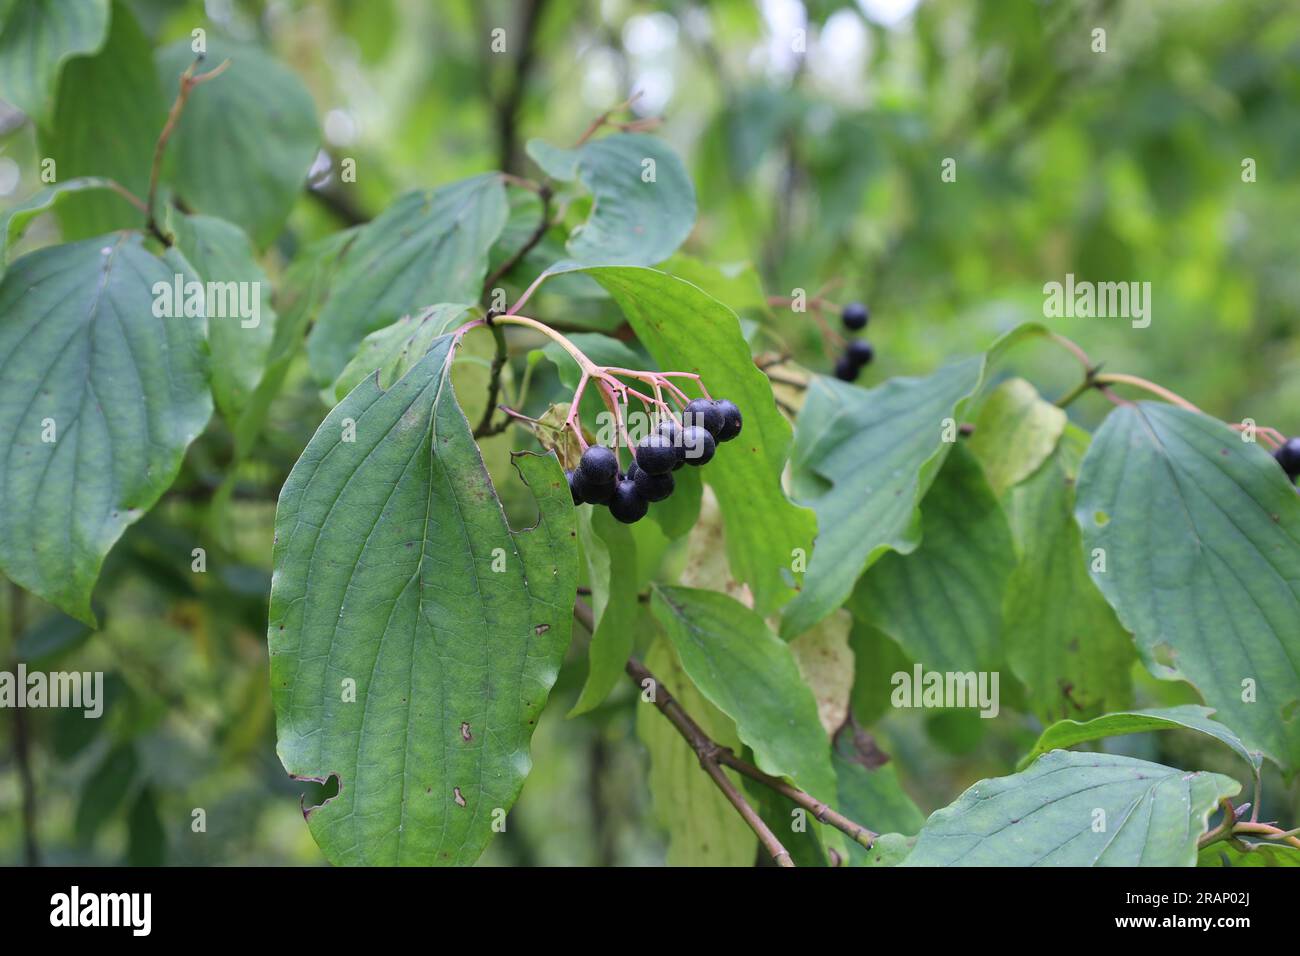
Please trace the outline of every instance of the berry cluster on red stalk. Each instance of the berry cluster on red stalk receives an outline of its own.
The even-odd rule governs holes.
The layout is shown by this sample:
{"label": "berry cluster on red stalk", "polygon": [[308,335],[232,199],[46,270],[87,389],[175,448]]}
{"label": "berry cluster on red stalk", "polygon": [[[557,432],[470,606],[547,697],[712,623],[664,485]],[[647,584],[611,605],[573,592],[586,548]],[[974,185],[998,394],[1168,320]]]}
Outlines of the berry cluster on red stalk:
{"label": "berry cluster on red stalk", "polygon": [[[538,320],[518,314],[505,314],[470,322],[456,331],[458,337],[476,326],[492,323],[520,325],[538,331],[558,344],[578,364],[581,374],[563,427],[572,432],[582,453],[576,467],[565,470],[574,504],[606,505],[617,520],[632,524],[646,515],[650,503],[668,499],[675,487],[673,472],[686,465],[701,466],[713,459],[718,444],[738,437],[744,425],[741,410],[733,401],[712,398],[698,374],[681,371],[652,371],[597,365],[568,338]],[[611,445],[588,444],[580,419],[580,403],[589,386],[596,389],[613,420]],[[639,402],[651,421],[650,431],[634,444],[626,424],[633,398]],[[674,380],[690,380],[703,396],[692,398]],[[625,470],[619,456],[620,446],[627,450],[628,462]]]}

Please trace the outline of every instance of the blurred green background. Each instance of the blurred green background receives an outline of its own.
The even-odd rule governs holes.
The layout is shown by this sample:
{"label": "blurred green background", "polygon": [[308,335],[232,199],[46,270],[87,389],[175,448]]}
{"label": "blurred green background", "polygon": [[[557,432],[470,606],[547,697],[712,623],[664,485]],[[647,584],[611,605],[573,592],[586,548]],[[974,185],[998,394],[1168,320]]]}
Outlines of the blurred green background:
{"label": "blurred green background", "polygon": [[[877,357],[863,383],[922,372],[986,347],[1000,331],[1042,316],[1044,282],[1076,280],[1151,282],[1152,326],[1138,331],[1115,317],[1048,320],[1108,368],[1153,378],[1225,421],[1250,417],[1289,434],[1300,429],[1300,177],[1300,5],[1271,0],[996,0],[715,0],[709,3],[560,0],[392,0],[292,2],[126,0],[125,6],[156,46],[195,29],[264,46],[296,72],[313,92],[329,157],[356,159],[356,184],[321,177],[301,197],[266,266],[279,276],[305,243],[377,214],[401,192],[498,168],[529,175],[523,144],[532,136],[571,144],[595,116],[640,90],[633,114],[664,117],[658,130],[683,156],[696,180],[700,220],[684,251],[715,264],[753,262],[771,296],[828,287],[831,300],[869,302]],[[21,862],[26,854],[15,728],[27,742],[39,858],[47,863],[322,863],[298,811],[302,786],[288,781],[275,755],[264,637],[275,494],[326,409],[301,367],[273,409],[272,426],[241,470],[230,502],[213,501],[231,459],[231,438],[218,419],[190,451],[180,481],[113,551],[98,591],[104,630],[95,634],[8,589],[6,656],[38,669],[105,670],[110,702],[99,722],[65,711],[0,712],[0,863]],[[533,770],[506,834],[490,847],[483,864],[638,864],[663,862],[665,849],[652,817],[630,686],[588,718],[564,720],[584,676],[581,663],[564,670],[534,741]],[[900,714],[872,726],[923,812],[946,804],[978,777],[1006,773],[1037,731],[1031,719]],[[39,192],[40,139],[24,115],[0,106],[0,207]],[[1117,750],[1241,776],[1228,753],[1170,733],[1115,741]],[[824,373],[831,362],[808,318],[777,309],[766,327],[804,366]],[[1052,397],[1076,383],[1078,366],[1048,345],[1018,352],[1016,367]],[[541,318],[603,328],[617,315],[610,304],[541,298]],[[1142,704],[1192,701],[1189,690],[1137,676]],[[1271,778],[1265,817],[1294,818],[1296,794]],[[1070,407],[1079,423],[1093,427],[1110,406],[1093,396]],[[17,251],[58,240],[57,221],[43,217]],[[490,464],[524,440],[515,431],[488,442]],[[196,541],[209,549],[210,574],[191,574],[188,557]],[[545,362],[532,389],[538,403],[559,390]],[[471,421],[482,389],[461,384]],[[505,54],[488,48],[495,27],[507,29]],[[207,833],[191,831],[193,809],[206,810]],[[941,181],[941,163],[956,160],[956,182]],[[1093,52],[1096,28],[1105,29],[1106,52]]]}

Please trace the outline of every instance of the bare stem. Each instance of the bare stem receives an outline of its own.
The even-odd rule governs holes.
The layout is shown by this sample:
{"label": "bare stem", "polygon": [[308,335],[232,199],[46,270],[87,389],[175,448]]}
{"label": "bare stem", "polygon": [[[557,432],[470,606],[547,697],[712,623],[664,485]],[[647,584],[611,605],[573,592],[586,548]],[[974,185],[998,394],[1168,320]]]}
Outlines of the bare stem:
{"label": "bare stem", "polygon": [[1094,376],[1094,381],[1100,385],[1113,384],[1126,384],[1141,388],[1171,403],[1187,410],[1200,413],[1200,409],[1180,396],[1165,388],[1141,377],[1120,373],[1107,373]]}
{"label": "bare stem", "polygon": [[156,196],[161,173],[162,162],[166,147],[190,95],[196,86],[214,79],[225,71],[232,62],[228,59],[209,72],[196,76],[195,71],[200,61],[196,59],[184,72],[179,79],[179,90],[170,110],[154,149],[146,207],[147,229],[166,245],[170,245],[171,241],[158,226],[156,215]]}

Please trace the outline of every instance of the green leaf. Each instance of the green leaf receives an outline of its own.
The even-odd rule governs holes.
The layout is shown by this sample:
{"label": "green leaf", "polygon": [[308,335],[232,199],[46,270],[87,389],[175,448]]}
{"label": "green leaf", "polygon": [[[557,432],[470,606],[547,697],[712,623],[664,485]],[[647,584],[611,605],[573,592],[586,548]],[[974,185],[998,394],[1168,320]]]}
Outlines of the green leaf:
{"label": "green leaf", "polygon": [[26,113],[39,125],[45,123],[52,108],[60,70],[65,61],[74,56],[93,53],[102,45],[109,26],[109,0],[26,0],[11,4],[0,26],[0,98]]}
{"label": "green leaf", "polygon": [[127,864],[134,867],[160,867],[165,862],[167,847],[166,833],[158,810],[156,797],[152,788],[145,786],[138,794],[127,815],[128,842],[127,853]]}
{"label": "green leaf", "polygon": [[[304,191],[306,176],[319,148],[320,135],[313,98],[295,73],[257,48],[210,38],[206,57],[195,72],[207,72],[228,59],[232,62],[222,75],[194,88],[167,147],[167,178],[188,208],[220,216],[242,228],[261,249],[277,236],[298,196]],[[156,51],[157,72],[168,104],[177,95],[179,77],[196,61],[188,38]]]}
{"label": "green leaf", "polygon": [[1223,424],[1201,414],[1149,401],[1116,408],[1103,424],[1081,465],[1076,512],[1087,550],[1103,549],[1106,569],[1090,563],[1093,579],[1138,643],[1148,669],[1158,678],[1187,680],[1251,748],[1258,748],[1291,772],[1300,764],[1300,544],[1300,498],[1270,455]]}
{"label": "green leaf", "polygon": [[527,144],[528,155],[552,178],[564,181],[579,180],[593,195],[591,217],[572,232],[566,246],[570,258],[579,265],[652,265],[667,258],[685,241],[695,223],[696,207],[694,187],[679,157],[662,139],[639,133],[617,133],[566,151],[536,139]]}
{"label": "green leaf", "polygon": [[851,701],[851,710],[856,720],[862,725],[871,725],[891,710],[894,687],[893,675],[901,673],[913,674],[913,664],[895,641],[875,627],[859,618],[855,618],[850,634],[850,646],[854,659],[854,680]]}
{"label": "green leaf", "polygon": [[118,234],[40,250],[14,262],[0,283],[0,434],[11,437],[0,463],[0,569],[14,581],[79,620],[95,626],[89,599],[104,558],[123,531],[151,507],[176,477],[186,447],[202,431],[212,412],[202,320],[155,318],[153,285],[172,282],[172,271],[144,249],[138,235]]}
{"label": "green leaf", "polygon": [[212,356],[212,389],[217,408],[228,422],[237,423],[248,408],[264,372],[269,357],[277,318],[271,304],[271,284],[257,261],[247,236],[236,226],[215,217],[176,215],[168,221],[176,241],[166,259],[177,262],[178,274],[185,274],[185,282],[196,281],[203,284],[209,343]]}
{"label": "green leaf", "polygon": [[1240,846],[1224,841],[1216,842],[1205,847],[1199,851],[1197,866],[1202,867],[1300,867],[1300,848],[1291,845],[1262,842],[1254,843],[1238,840]]}
{"label": "green leaf", "polygon": [[990,485],[999,497],[1010,487],[1026,479],[1038,469],[1052,452],[1065,428],[1067,420],[1064,410],[1043,399],[1031,383],[1019,378],[1013,378],[1004,382],[990,394],[980,409],[968,447],[983,464]]}
{"label": "green leaf", "polygon": [[32,219],[59,206],[68,197],[84,190],[103,190],[113,188],[109,180],[97,177],[81,177],[63,182],[41,191],[18,205],[0,213],[0,273],[8,261],[7,250],[16,242]]}
{"label": "green leaf", "polygon": [[852,598],[852,611],[895,639],[909,658],[932,671],[983,671],[996,669],[1003,659],[1000,636],[1002,624],[1001,605],[1005,583],[1015,564],[1012,540],[1003,512],[972,455],[960,446],[951,453],[922,504],[920,546],[909,554],[887,553],[862,576]]}
{"label": "green leaf", "polygon": [[588,675],[579,698],[569,713],[570,717],[592,710],[603,702],[613,688],[624,676],[626,663],[632,652],[635,620],[639,612],[637,592],[637,551],[630,528],[619,522],[604,507],[580,507],[577,522],[579,538],[586,561],[592,594],[592,607],[596,624],[588,651]]}
{"label": "green leaf", "polygon": [[891,867],[901,865],[910,853],[916,841],[916,837],[903,835],[898,833],[886,833],[879,836],[869,851],[864,851],[859,865],[870,867]]}
{"label": "green leaf", "polygon": [[1217,739],[1232,749],[1248,763],[1255,772],[1259,771],[1262,759],[1258,752],[1252,752],[1229,727],[1209,718],[1215,712],[1210,708],[1194,705],[1183,705],[1174,707],[1112,713],[1084,722],[1062,720],[1046,728],[1030,752],[1020,762],[1020,767],[1028,766],[1039,756],[1052,750],[1068,748],[1078,743],[1114,736],[1178,728],[1194,730]]}
{"label": "green leaf", "polygon": [[655,586],[652,592],[652,610],[671,640],[686,672],[703,695],[736,723],[739,738],[753,749],[758,767],[771,775],[790,777],[796,785],[824,802],[833,802],[836,792],[835,778],[830,764],[829,741],[819,722],[816,701],[800,675],[789,646],[774,635],[759,616],[731,598],[713,591]]}
{"label": "green leaf", "polygon": [[366,336],[352,359],[335,381],[331,389],[334,403],[339,401],[363,379],[378,372],[380,387],[386,389],[399,379],[422,358],[433,341],[467,321],[468,306],[456,304],[436,304],[413,315],[404,316],[393,323]]}
{"label": "green leaf", "polygon": [[584,270],[609,291],[619,305],[639,339],[662,369],[700,374],[711,395],[732,400],[741,408],[745,423],[740,437],[719,447],[716,458],[700,474],[716,493],[725,524],[727,555],[736,577],[751,586],[756,611],[765,615],[789,599],[795,582],[790,567],[798,550],[808,551],[813,534],[813,514],[793,504],[785,495],[780,480],[790,445],[790,426],[777,410],[768,380],[754,364],[733,311],[689,283],[655,270],[635,267],[597,267]]}
{"label": "green leaf", "polygon": [[663,270],[697,286],[738,313],[748,313],[768,318],[773,317],[760,277],[752,262],[720,264],[708,263],[683,253],[678,253],[663,263]]}
{"label": "green leaf", "polygon": [[436,302],[471,304],[479,299],[486,271],[488,252],[505,223],[507,210],[500,174],[489,173],[433,190],[407,193],[359,231],[354,242],[344,251],[323,307],[307,342],[313,372],[322,383],[332,382],[347,365],[366,335]]}
{"label": "green leaf", "polygon": [[[327,416],[290,475],[279,501],[268,634],[279,754],[290,775],[317,781],[337,775],[339,795],[308,812],[310,831],[329,859],[338,864],[467,864],[478,858],[493,832],[494,817],[513,806],[529,768],[528,744],[569,642],[577,570],[574,512],[566,480],[554,456],[519,455],[515,465],[538,502],[539,522],[528,531],[511,531],[450,384],[454,336],[436,340],[426,355],[386,392],[368,377]],[[348,680],[355,681],[355,703],[347,700]]]}
{"label": "green leaf", "polygon": [[1029,769],[1015,775],[978,781],[950,806],[931,814],[903,866],[1192,866],[1197,859],[1197,843],[1220,800],[1240,792],[1240,783],[1218,773],[1188,772],[1124,756],[1053,751],[1039,759]]}
{"label": "green leaf", "polygon": [[[757,845],[757,838],[707,774],[701,769],[697,754],[653,704],[641,700],[636,711],[636,731],[649,752],[651,767],[648,780],[656,818],[668,836],[667,865],[672,866],[753,866]],[[741,747],[734,724],[702,695],[686,675],[670,643],[660,637],[651,646],[645,657],[646,667],[670,690],[674,697],[715,742],[739,752]],[[724,769],[739,788],[736,773]]]}
{"label": "green leaf", "polygon": [[823,620],[814,628],[788,643],[803,681],[812,692],[818,708],[819,720],[827,734],[832,736],[844,725],[849,713],[849,705],[854,676],[854,660],[849,644],[849,634],[853,618],[846,612],[838,612]]}
{"label": "green leaf", "polygon": [[[54,160],[59,181],[88,175],[112,178],[142,200],[147,196],[154,146],[164,122],[166,110],[151,56],[151,43],[121,2],[114,4],[108,40],[95,55],[71,60],[64,69],[52,123],[40,132],[40,141],[46,155]],[[65,240],[81,239],[144,223],[144,214],[116,192],[84,191],[64,198],[57,209]]]}
{"label": "green leaf", "polygon": [[897,378],[868,391],[825,377],[813,377],[797,422],[791,460],[793,497],[816,510],[818,538],[799,596],[784,610],[781,631],[788,638],[807,629],[847,599],[861,573],[890,549],[906,555],[920,545],[920,503],[954,444],[962,413],[982,383],[985,371],[1004,351],[1028,336],[1041,334],[1042,326],[1024,325],[1006,334],[985,354],[946,367],[923,379]]}
{"label": "green leaf", "polygon": [[1089,716],[1131,704],[1130,670],[1135,656],[1132,640],[1090,578],[1080,530],[1074,519],[1076,475],[1089,438],[1073,425],[1066,430],[1056,450],[1034,474],[1011,489],[1002,500],[1019,545],[1020,559],[1008,582],[1003,607],[1005,654],[1013,672],[1024,686],[1029,708],[1046,722],[1068,716]]}

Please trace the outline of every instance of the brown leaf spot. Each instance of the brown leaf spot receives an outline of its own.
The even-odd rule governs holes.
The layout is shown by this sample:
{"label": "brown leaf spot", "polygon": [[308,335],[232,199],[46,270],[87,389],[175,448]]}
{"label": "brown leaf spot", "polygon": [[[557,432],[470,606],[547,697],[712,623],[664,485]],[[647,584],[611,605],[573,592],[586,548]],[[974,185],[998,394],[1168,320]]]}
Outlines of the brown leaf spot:
{"label": "brown leaf spot", "polygon": [[454,787],[453,790],[455,802],[461,807],[465,807],[467,803],[461,792],[460,787]]}

